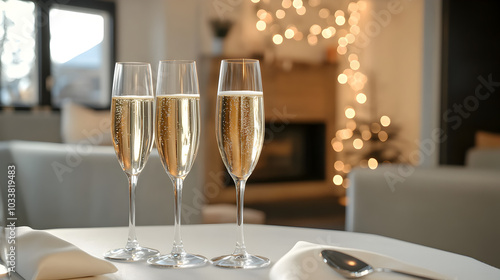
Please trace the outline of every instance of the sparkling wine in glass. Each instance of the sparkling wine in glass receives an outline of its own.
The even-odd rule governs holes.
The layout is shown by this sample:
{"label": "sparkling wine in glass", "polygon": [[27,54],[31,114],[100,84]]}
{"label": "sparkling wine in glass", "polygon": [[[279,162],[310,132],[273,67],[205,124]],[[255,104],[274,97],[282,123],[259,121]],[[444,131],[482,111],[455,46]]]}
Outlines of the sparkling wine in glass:
{"label": "sparkling wine in glass", "polygon": [[216,121],[216,133],[219,150],[223,161],[236,186],[237,216],[237,237],[236,248],[232,254],[218,257],[211,259],[214,265],[227,268],[255,268],[264,267],[270,264],[270,260],[264,257],[248,254],[244,243],[243,214],[244,193],[246,181],[256,166],[263,145],[265,125],[264,121],[263,94],[259,61],[248,59],[222,60],[220,72],[217,98]]}
{"label": "sparkling wine in glass", "polygon": [[155,132],[156,145],[163,165],[174,186],[174,239],[172,251],[168,254],[149,258],[147,263],[158,266],[180,268],[201,266],[206,264],[208,260],[203,256],[187,253],[184,248],[181,236],[181,215],[183,182],[193,166],[198,149],[200,133],[200,96],[195,61],[190,61],[167,60],[169,61],[160,61],[157,82]]}
{"label": "sparkling wine in glass", "polygon": [[138,178],[147,161],[151,151],[154,137],[154,99],[150,64],[146,63],[116,63],[115,68],[112,95],[111,115],[112,121],[111,128],[114,148],[119,162],[129,180],[129,225],[128,240],[125,247],[108,251],[103,255],[106,259],[122,261],[135,261],[144,260],[159,254],[157,250],[140,246],[135,233],[135,195]]}

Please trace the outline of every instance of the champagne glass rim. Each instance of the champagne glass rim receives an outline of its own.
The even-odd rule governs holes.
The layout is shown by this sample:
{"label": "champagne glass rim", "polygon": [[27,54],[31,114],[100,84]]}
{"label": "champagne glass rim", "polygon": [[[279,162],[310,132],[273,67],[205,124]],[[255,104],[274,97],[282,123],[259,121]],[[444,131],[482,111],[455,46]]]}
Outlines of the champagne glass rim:
{"label": "champagne glass rim", "polygon": [[260,61],[257,59],[239,58],[234,58],[232,59],[223,59],[222,62],[235,63],[239,63],[243,64],[248,63],[257,63]]}
{"label": "champagne glass rim", "polygon": [[196,63],[196,61],[194,60],[179,60],[171,59],[173,60],[166,59],[168,60],[161,60],[158,62],[163,63],[179,64],[183,64]]}
{"label": "champagne glass rim", "polygon": [[142,66],[142,65],[146,66],[150,65],[150,63],[144,62],[116,62],[117,65],[131,65]]}

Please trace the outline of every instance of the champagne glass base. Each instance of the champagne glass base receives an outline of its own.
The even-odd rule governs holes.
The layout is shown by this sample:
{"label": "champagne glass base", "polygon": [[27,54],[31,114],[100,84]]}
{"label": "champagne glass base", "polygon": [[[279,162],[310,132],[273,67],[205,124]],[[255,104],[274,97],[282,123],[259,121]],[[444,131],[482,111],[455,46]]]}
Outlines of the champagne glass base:
{"label": "champagne glass base", "polygon": [[131,262],[145,260],[155,256],[159,255],[159,251],[154,249],[142,247],[137,247],[135,248],[122,248],[111,250],[105,253],[104,256],[105,259],[116,261],[124,261]]}
{"label": "champagne glass base", "polygon": [[260,268],[268,266],[270,264],[270,260],[267,258],[259,256],[247,254],[243,255],[236,255],[227,255],[214,258],[211,260],[213,265],[224,268],[238,268],[245,269]]}
{"label": "champagne glass base", "polygon": [[147,263],[156,266],[168,267],[173,268],[180,268],[195,267],[204,266],[209,260],[203,256],[199,255],[189,254],[175,255],[169,254],[167,255],[162,255],[150,258],[147,261]]}

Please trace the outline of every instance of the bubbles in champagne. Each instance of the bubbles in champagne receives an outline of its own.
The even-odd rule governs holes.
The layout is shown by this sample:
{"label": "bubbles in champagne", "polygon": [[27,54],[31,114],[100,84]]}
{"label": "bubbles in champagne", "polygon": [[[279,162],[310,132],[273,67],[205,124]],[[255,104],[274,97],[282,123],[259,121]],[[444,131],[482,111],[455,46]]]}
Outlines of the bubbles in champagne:
{"label": "bubbles in champagne", "polygon": [[248,177],[254,169],[261,151],[264,136],[263,131],[264,127],[263,104],[263,98],[261,93],[249,92],[231,92],[229,93],[219,93],[218,98],[218,106],[217,135],[219,147],[223,160],[229,172],[239,178]]}

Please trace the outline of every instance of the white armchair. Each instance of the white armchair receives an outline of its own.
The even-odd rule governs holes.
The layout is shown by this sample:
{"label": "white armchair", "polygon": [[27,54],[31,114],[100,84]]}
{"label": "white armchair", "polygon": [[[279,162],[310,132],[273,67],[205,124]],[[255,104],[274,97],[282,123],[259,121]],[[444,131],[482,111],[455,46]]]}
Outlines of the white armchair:
{"label": "white armchair", "polygon": [[[48,143],[28,141],[12,141],[10,142],[0,142],[0,160],[1,166],[0,179],[4,185],[7,181],[7,165],[12,163],[16,165],[16,209],[17,225],[27,225],[39,229],[65,227],[128,226],[128,184],[127,179],[117,160],[112,146],[89,146],[74,144]],[[138,181],[136,208],[136,220],[138,225],[160,225],[173,223],[173,190],[171,182],[164,170],[157,152],[154,149]],[[194,175],[187,178],[183,194],[183,223],[201,223],[203,204],[202,185],[195,166],[192,171]],[[3,187],[2,191],[5,199],[7,188]]]}
{"label": "white armchair", "polygon": [[[350,231],[372,233],[399,239],[469,256],[500,268],[500,170],[486,168],[488,162],[492,163],[500,161],[500,150],[493,151],[476,150],[469,153],[466,167],[443,166],[434,168],[424,168],[405,165],[383,165],[375,170],[363,169],[355,169],[349,174],[350,182],[346,219],[346,229]],[[486,159],[480,155],[487,155]]]}

